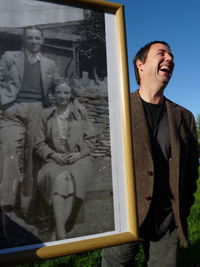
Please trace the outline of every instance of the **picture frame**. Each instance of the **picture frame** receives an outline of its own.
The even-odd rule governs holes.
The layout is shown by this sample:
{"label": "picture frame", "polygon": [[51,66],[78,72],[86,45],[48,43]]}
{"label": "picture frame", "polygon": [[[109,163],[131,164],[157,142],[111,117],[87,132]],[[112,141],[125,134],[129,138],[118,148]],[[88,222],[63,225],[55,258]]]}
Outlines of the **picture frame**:
{"label": "picture frame", "polygon": [[[36,165],[37,172],[33,184],[34,192],[28,218],[25,218],[19,214],[17,220],[11,216],[12,212],[4,208],[4,197],[1,201],[1,214],[0,264],[22,263],[37,260],[42,260],[96,249],[139,240],[137,221],[135,184],[134,179],[134,169],[129,98],[129,83],[127,61],[126,40],[123,5],[101,0],[57,0],[53,1],[35,0],[14,0],[11,6],[6,6],[5,1],[0,0],[1,10],[5,10],[0,29],[1,45],[0,49],[1,57],[0,66],[4,66],[2,60],[6,51],[12,54],[21,49],[22,45],[22,36],[24,28],[35,25],[42,28],[45,40],[42,46],[42,52],[47,57],[52,59],[57,65],[59,76],[63,76],[68,80],[72,80],[78,102],[85,107],[90,121],[94,126],[96,135],[95,144],[91,151],[91,155],[95,169],[92,177],[86,188],[86,195],[81,206],[76,215],[72,227],[72,232],[66,238],[55,240],[55,218],[53,219],[52,206],[47,208],[43,202],[41,193],[37,191],[37,181],[40,168]],[[20,242],[20,238],[27,235],[29,235],[31,241]],[[55,97],[50,91],[49,96],[53,107],[55,104]],[[13,236],[18,230],[21,237],[12,241]],[[17,193],[19,196],[23,186],[20,180]],[[3,178],[0,177],[0,192],[3,192]],[[12,66],[6,79],[8,81],[12,74],[14,67]],[[28,199],[21,196],[20,200],[22,206]],[[0,120],[4,121],[4,108]],[[1,142],[7,142],[5,134]],[[1,158],[6,166],[9,156],[7,160]],[[48,209],[48,215],[43,215]],[[23,162],[26,166],[25,158]],[[15,208],[13,213],[17,213]],[[24,14],[22,19],[22,10]]]}

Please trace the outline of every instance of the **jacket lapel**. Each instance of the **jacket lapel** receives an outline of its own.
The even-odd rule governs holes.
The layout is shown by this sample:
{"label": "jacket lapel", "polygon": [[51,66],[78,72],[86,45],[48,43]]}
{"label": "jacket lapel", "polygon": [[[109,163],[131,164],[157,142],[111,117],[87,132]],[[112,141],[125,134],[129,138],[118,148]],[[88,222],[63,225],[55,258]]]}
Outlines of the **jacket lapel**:
{"label": "jacket lapel", "polygon": [[15,60],[15,64],[16,64],[19,75],[19,79],[22,83],[23,79],[24,73],[24,64],[25,54],[22,52],[18,54]]}
{"label": "jacket lapel", "polygon": [[46,73],[48,69],[49,68],[48,63],[45,57],[41,55],[40,61],[41,67],[41,76],[43,88],[45,91],[46,92],[47,90],[45,81]]}
{"label": "jacket lapel", "polygon": [[52,112],[51,116],[48,118],[47,123],[47,130],[49,139],[52,140],[53,145],[58,151],[62,151],[62,148],[60,144],[60,139],[58,126],[56,118],[56,111],[55,111],[56,109],[55,108]]}
{"label": "jacket lapel", "polygon": [[171,158],[169,162],[170,183],[171,190],[173,195],[177,195],[178,193],[179,183],[179,179],[178,179],[180,171],[180,140],[179,136],[181,119],[181,115],[180,111],[175,108],[175,104],[170,101],[166,98],[166,104],[168,115],[169,129],[170,133],[171,151]]}
{"label": "jacket lapel", "polygon": [[[148,153],[150,152],[150,156],[152,157],[152,152],[151,148],[149,132],[147,122],[145,116],[144,110],[141,99],[140,98],[139,93],[137,90],[133,95],[132,93],[131,102],[131,113],[132,117],[133,135],[133,139],[134,147],[139,147],[140,151],[144,151]],[[137,127],[134,127],[134,125],[137,125]],[[135,151],[136,153],[138,152],[136,151]]]}
{"label": "jacket lapel", "polygon": [[77,144],[81,145],[81,142],[83,134],[83,130],[81,126],[81,121],[72,121],[74,120],[70,121],[69,122],[67,133],[67,142],[69,146],[71,151],[75,148]]}

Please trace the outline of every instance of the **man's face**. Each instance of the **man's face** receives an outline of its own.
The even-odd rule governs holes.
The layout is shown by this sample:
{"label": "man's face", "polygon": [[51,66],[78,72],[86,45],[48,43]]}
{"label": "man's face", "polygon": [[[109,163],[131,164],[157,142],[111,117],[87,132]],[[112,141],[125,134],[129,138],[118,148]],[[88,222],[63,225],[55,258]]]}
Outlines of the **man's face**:
{"label": "man's face", "polygon": [[36,53],[39,52],[43,43],[42,33],[37,29],[27,29],[25,33],[24,40],[24,45],[27,50],[32,53]]}
{"label": "man's face", "polygon": [[140,71],[141,70],[140,74],[141,82],[144,82],[150,84],[159,84],[160,86],[167,85],[167,84],[171,77],[173,72],[174,65],[173,56],[168,46],[165,45],[161,43],[156,43],[152,45],[151,44],[145,63],[141,63],[139,67]]}

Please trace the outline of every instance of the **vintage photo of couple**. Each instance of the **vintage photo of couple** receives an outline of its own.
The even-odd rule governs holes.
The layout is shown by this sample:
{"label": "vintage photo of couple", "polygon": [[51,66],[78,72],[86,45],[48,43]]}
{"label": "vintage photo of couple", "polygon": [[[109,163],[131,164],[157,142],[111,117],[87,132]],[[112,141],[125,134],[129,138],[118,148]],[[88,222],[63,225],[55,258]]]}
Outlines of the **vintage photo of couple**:
{"label": "vintage photo of couple", "polygon": [[[0,249],[10,248],[76,237],[114,230],[112,187],[109,118],[105,35],[104,22],[104,13],[70,6],[30,0],[4,3],[0,2],[1,9],[5,9],[8,15],[14,10],[13,25],[6,25],[6,15],[4,19],[5,26],[0,28],[0,103],[1,107],[0,122],[0,159],[1,163],[0,178]],[[44,17],[46,8],[55,13],[50,22],[49,17]],[[93,26],[101,29],[101,37],[94,39],[95,33]],[[64,17],[56,16],[64,9]],[[24,12],[24,21],[20,16]],[[94,42],[91,49],[91,38]]]}

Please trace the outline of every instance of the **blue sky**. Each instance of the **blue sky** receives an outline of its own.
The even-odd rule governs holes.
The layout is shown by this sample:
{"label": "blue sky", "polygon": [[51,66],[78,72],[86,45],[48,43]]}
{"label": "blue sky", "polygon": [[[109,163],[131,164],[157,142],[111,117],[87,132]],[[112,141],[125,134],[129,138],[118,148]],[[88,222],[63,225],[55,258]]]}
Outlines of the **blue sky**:
{"label": "blue sky", "polygon": [[175,67],[173,75],[168,85],[165,90],[165,96],[177,103],[192,111],[195,117],[200,113],[200,18],[199,14],[200,10],[200,0],[170,0],[166,1],[154,0],[117,0],[112,2],[123,4],[125,7],[125,18],[127,39],[128,57],[129,69],[130,87],[131,91],[135,91],[138,87],[135,81],[132,62],[133,57],[140,47],[151,41],[158,40],[162,40],[168,42],[170,45],[175,58]]}

